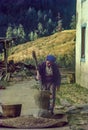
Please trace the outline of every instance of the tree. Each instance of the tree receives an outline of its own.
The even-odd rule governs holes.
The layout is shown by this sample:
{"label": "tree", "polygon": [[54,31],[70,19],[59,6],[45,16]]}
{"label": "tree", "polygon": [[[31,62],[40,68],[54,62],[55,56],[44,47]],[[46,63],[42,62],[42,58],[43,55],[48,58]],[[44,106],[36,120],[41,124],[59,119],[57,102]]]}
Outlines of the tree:
{"label": "tree", "polygon": [[57,30],[60,31],[62,31],[62,20],[59,20],[57,24],[59,24],[57,26]]}
{"label": "tree", "polygon": [[18,28],[16,27],[14,27],[13,32],[14,37],[18,37]]}
{"label": "tree", "polygon": [[72,29],[76,29],[76,19],[75,15],[73,15],[71,20],[70,27]]}
{"label": "tree", "polygon": [[6,38],[11,38],[13,35],[13,29],[11,25],[9,25],[6,32]]}
{"label": "tree", "polygon": [[35,41],[38,37],[38,35],[36,31],[34,33],[34,39]]}
{"label": "tree", "polygon": [[40,9],[37,14],[38,16],[38,22],[41,22],[43,17],[42,11]]}
{"label": "tree", "polygon": [[62,31],[62,20],[60,14],[61,13],[58,13],[57,20],[57,24],[56,31]]}
{"label": "tree", "polygon": [[48,14],[49,18],[52,18],[52,12],[49,8],[49,10]]}
{"label": "tree", "polygon": [[43,17],[44,21],[45,22],[46,22],[48,18],[47,14],[44,14],[44,19]]}
{"label": "tree", "polygon": [[38,30],[39,36],[42,36],[43,34],[43,27],[42,23],[39,23],[38,26]]}
{"label": "tree", "polygon": [[25,38],[26,36],[23,26],[20,24],[18,28],[18,32],[19,42],[21,43],[25,42],[26,39]]}
{"label": "tree", "polygon": [[32,41],[34,40],[34,34],[32,30],[29,35],[28,34],[30,41]]}
{"label": "tree", "polygon": [[25,23],[27,23],[23,25],[25,25],[27,30],[29,31],[30,29],[30,31],[35,30],[37,23],[37,18],[38,20],[36,10],[33,8],[29,7],[29,8],[26,13],[25,18]]}
{"label": "tree", "polygon": [[53,30],[53,23],[51,18],[50,17],[47,23],[47,25],[48,35],[51,34],[52,34]]}

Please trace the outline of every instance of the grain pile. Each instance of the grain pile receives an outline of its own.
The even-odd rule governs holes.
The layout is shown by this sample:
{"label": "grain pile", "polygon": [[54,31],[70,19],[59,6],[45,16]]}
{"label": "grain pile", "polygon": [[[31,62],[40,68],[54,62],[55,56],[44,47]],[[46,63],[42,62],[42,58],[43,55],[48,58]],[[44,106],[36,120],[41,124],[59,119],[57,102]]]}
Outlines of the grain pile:
{"label": "grain pile", "polygon": [[62,120],[57,119],[45,118],[40,117],[36,118],[32,116],[20,116],[22,117],[10,118],[4,119],[0,119],[0,127],[5,127],[16,128],[20,128],[24,129],[29,128],[48,128],[53,127],[62,126],[66,124],[66,120],[60,121]]}

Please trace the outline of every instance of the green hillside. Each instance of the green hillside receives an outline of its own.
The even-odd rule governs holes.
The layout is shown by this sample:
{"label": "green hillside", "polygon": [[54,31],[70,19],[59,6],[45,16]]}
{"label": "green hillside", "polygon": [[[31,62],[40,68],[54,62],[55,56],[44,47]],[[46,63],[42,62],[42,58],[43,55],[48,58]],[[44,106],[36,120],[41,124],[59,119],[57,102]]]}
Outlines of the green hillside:
{"label": "green hillside", "polygon": [[74,30],[64,30],[66,31],[59,32],[47,37],[40,38],[34,41],[25,43],[21,45],[15,46],[17,47],[11,48],[12,49],[8,52],[10,52],[9,60],[13,60],[12,59],[16,62],[23,60],[25,60],[29,58],[29,59],[33,56],[31,55],[33,50],[36,51],[37,56],[40,57],[40,56],[43,57],[41,56],[45,57],[48,54],[55,54],[56,56],[63,55],[71,53],[71,51],[73,51],[75,47],[75,39],[76,31]]}

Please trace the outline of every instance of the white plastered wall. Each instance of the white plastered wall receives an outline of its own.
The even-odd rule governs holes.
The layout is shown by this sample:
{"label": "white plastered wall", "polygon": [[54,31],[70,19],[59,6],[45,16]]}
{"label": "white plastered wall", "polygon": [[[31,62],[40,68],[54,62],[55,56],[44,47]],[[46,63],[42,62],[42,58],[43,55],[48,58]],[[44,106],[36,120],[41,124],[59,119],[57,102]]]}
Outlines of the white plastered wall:
{"label": "white plastered wall", "polygon": [[[83,2],[80,1],[82,0],[77,0],[77,11],[76,9],[77,15],[77,20],[76,35],[76,83],[79,84],[84,87],[88,88],[88,0],[86,0]],[[86,24],[86,30],[85,45],[85,60],[82,60],[81,57],[81,29],[82,25],[83,25]]]}

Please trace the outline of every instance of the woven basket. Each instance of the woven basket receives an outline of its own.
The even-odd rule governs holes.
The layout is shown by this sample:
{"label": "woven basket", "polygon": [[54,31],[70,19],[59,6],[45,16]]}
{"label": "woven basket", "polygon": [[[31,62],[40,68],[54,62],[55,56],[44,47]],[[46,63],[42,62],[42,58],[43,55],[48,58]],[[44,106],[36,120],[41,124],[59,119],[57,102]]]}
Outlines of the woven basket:
{"label": "woven basket", "polygon": [[21,112],[22,104],[18,104],[8,105],[3,104],[5,105],[2,105],[3,116],[6,117],[15,117],[20,116]]}

